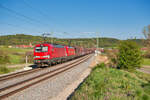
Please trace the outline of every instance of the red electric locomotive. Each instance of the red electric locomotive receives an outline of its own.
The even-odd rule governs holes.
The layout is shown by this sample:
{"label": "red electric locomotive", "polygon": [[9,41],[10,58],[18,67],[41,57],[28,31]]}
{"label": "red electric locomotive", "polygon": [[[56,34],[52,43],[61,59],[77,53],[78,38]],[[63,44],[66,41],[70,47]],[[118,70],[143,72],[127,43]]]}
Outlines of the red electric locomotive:
{"label": "red electric locomotive", "polygon": [[34,49],[34,63],[38,65],[39,66],[45,66],[50,65],[56,63],[62,62],[67,60],[70,59],[74,58],[76,54],[75,53],[75,48],[67,46],[57,45],[46,43],[42,43],[44,44],[37,44]]}

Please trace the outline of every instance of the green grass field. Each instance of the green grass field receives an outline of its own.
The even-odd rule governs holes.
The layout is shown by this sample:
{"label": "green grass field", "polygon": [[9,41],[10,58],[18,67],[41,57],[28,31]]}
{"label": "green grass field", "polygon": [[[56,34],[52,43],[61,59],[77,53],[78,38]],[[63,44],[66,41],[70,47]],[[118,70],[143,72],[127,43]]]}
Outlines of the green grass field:
{"label": "green grass field", "polygon": [[146,58],[144,58],[143,63],[143,65],[149,65],[150,67],[150,59]]}
{"label": "green grass field", "polygon": [[9,56],[10,62],[6,63],[7,64],[19,64],[24,63],[23,60],[24,58],[25,60],[24,54],[25,56],[25,53],[29,51],[33,51],[33,49],[29,49],[15,48],[10,48],[2,47],[4,48],[0,47],[1,52],[2,51]]}
{"label": "green grass field", "polygon": [[25,63],[25,56],[26,52],[29,52],[34,50],[32,49],[28,49],[16,48],[12,48],[0,47],[0,57],[7,56],[8,56],[6,60],[6,58],[2,59],[0,59],[0,74],[3,74],[15,71],[22,68],[21,66],[19,67],[12,67],[14,68],[7,67],[10,65],[20,64]]}
{"label": "green grass field", "polygon": [[135,71],[136,72],[129,72],[121,70],[110,68],[106,68],[103,63],[103,65],[99,65],[93,69],[91,73],[85,81],[81,85],[73,95],[70,99],[73,100],[150,100],[150,75]]}

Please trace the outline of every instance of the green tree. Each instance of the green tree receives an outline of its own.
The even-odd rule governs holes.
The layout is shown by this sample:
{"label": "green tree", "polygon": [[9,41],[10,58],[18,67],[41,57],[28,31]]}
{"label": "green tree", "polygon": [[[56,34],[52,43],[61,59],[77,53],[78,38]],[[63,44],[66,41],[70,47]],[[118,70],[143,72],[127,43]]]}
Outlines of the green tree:
{"label": "green tree", "polygon": [[119,46],[118,61],[117,67],[121,69],[125,69],[132,70],[138,68],[140,68],[142,61],[142,55],[139,47],[135,42],[131,41],[127,40],[129,41],[125,41],[121,42],[121,44]]}

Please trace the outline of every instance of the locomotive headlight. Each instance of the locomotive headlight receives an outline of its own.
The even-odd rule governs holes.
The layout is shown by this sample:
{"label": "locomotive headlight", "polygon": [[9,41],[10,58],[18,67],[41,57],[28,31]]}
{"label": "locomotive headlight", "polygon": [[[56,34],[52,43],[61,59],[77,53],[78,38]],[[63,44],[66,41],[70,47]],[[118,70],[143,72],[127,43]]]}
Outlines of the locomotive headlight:
{"label": "locomotive headlight", "polygon": [[40,56],[34,56],[34,58],[40,58]]}
{"label": "locomotive headlight", "polygon": [[48,56],[43,56],[43,58],[50,58],[50,55],[46,55]]}

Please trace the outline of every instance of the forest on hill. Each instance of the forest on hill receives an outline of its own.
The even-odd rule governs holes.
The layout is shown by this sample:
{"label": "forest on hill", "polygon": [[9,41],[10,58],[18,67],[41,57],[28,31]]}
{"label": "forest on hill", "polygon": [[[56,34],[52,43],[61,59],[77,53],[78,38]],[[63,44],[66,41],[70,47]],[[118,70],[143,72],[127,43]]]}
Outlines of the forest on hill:
{"label": "forest on hill", "polygon": [[[24,34],[17,34],[15,35],[6,35],[0,36],[0,45],[7,45],[5,46],[12,45],[29,45],[31,42],[32,44],[33,45],[40,43],[43,43],[44,41],[44,38],[41,36],[26,35]],[[91,47],[95,47],[97,42],[97,39],[95,38],[56,38],[52,37],[54,38],[47,37],[46,39],[45,37],[45,41],[48,42],[56,44],[68,45],[73,46],[78,46]],[[121,40],[113,38],[99,38],[99,47],[115,47],[121,42],[119,41],[123,41],[125,40]],[[143,46],[144,40],[140,39],[130,39],[131,41],[135,41],[137,43],[141,46]]]}

